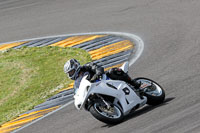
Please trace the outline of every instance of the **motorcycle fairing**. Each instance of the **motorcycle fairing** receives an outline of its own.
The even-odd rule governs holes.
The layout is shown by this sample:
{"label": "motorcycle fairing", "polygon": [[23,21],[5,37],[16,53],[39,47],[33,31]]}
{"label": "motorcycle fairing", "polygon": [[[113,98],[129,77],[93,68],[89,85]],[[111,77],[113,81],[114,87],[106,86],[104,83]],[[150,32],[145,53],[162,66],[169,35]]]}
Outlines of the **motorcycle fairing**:
{"label": "motorcycle fairing", "polygon": [[115,101],[115,102],[119,101],[122,107],[122,110],[124,114],[125,114],[129,113],[132,108],[138,105],[142,106],[143,105],[145,104],[147,100],[145,96],[144,99],[142,99],[123,81],[113,80],[102,80],[99,82],[95,83],[91,83],[86,79],[86,75],[82,80],[80,84],[80,86],[76,93],[74,97],[76,100],[75,99],[75,104],[76,108],[80,110],[83,106],[88,98],[91,94],[101,94],[111,96],[116,98]]}

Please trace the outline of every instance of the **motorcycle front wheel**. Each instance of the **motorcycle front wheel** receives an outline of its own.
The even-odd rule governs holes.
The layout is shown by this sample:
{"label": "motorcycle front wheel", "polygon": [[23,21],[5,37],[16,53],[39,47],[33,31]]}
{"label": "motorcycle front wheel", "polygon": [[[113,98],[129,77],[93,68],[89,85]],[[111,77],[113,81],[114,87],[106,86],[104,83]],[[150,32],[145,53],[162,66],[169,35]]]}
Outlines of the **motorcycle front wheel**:
{"label": "motorcycle front wheel", "polygon": [[92,115],[97,119],[100,121],[101,121],[108,124],[116,124],[122,122],[123,118],[123,114],[120,108],[117,106],[113,104],[112,104],[110,108],[108,109],[103,102],[99,103],[94,103],[93,106],[91,106],[90,110],[89,110]]}
{"label": "motorcycle front wheel", "polygon": [[143,93],[144,93],[143,95],[147,97],[147,104],[152,105],[157,105],[163,103],[165,99],[165,92],[161,85],[160,85],[156,82],[150,79],[141,77],[141,78],[134,79],[136,80],[136,81],[141,83],[141,86],[146,85],[147,87],[145,88]]}

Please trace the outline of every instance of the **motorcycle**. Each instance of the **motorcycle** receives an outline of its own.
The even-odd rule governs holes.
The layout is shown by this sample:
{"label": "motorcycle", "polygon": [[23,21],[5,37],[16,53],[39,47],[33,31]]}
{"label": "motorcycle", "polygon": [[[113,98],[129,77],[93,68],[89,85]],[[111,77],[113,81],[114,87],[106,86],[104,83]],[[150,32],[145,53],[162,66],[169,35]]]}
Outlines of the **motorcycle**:
{"label": "motorcycle", "polygon": [[[134,79],[142,84],[139,90],[134,88],[134,87],[129,84],[124,82],[125,81],[113,80],[109,79],[106,74],[103,74],[101,79],[97,80],[96,82],[92,83],[87,79],[87,76],[84,76],[81,81],[79,87],[76,91],[76,92],[74,96],[74,101],[75,107],[79,110],[83,109],[83,108],[87,111],[88,111],[97,119],[105,123],[110,124],[116,124],[122,122],[124,117],[136,110],[142,107],[146,104],[151,105],[156,105],[160,104],[164,101],[165,97],[165,92],[163,88],[157,83],[154,81],[150,79],[141,77],[142,78],[138,78]],[[128,73],[128,62],[126,62],[122,65],[121,69],[126,73]]]}

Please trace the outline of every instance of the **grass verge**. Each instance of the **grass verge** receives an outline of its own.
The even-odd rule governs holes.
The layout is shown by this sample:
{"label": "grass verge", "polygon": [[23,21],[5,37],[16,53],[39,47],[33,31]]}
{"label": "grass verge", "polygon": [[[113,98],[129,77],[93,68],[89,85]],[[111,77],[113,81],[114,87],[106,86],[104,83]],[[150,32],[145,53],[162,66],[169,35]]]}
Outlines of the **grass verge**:
{"label": "grass verge", "polygon": [[90,61],[91,61],[90,55],[82,49],[69,48],[51,47],[36,47],[30,48],[25,47],[15,50],[11,49],[6,52],[0,54],[0,125],[8,121],[29,110],[33,109],[33,107],[43,102],[48,98],[56,94],[57,90],[69,86],[67,85],[73,81],[69,80],[63,71],[63,67],[66,61],[71,58],[76,58],[82,65]]}

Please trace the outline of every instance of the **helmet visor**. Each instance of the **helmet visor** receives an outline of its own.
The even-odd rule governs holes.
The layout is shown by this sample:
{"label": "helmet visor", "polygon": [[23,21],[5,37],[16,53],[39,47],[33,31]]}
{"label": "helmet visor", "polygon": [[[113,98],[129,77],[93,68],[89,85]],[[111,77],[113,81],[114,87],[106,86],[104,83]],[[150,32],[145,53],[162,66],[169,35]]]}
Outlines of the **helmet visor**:
{"label": "helmet visor", "polygon": [[75,71],[75,69],[72,70],[68,72],[70,78],[71,77],[74,75]]}

